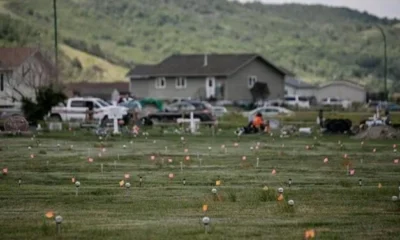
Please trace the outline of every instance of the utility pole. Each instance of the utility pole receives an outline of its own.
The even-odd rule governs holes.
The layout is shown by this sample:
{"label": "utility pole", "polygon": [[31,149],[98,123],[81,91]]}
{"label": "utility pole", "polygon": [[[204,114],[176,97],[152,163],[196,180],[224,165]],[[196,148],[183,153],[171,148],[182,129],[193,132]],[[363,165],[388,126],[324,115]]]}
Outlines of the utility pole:
{"label": "utility pole", "polygon": [[387,82],[387,42],[386,35],[383,29],[380,25],[377,25],[377,27],[380,31],[382,35],[384,43],[384,86],[385,100],[388,100]]}
{"label": "utility pole", "polygon": [[56,83],[58,83],[58,48],[58,38],[57,21],[57,8],[56,1],[58,0],[53,0],[53,4],[54,20],[54,39],[55,55],[55,59],[56,77]]}

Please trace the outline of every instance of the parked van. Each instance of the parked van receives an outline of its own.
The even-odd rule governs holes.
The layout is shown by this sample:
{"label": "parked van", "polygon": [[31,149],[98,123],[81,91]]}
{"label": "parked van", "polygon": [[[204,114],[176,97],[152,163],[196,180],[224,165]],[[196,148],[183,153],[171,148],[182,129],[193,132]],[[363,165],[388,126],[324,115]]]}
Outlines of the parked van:
{"label": "parked van", "polygon": [[287,106],[291,106],[300,108],[304,108],[309,109],[310,107],[310,102],[308,98],[307,97],[299,96],[295,95],[297,96],[287,96],[284,98],[284,102]]}

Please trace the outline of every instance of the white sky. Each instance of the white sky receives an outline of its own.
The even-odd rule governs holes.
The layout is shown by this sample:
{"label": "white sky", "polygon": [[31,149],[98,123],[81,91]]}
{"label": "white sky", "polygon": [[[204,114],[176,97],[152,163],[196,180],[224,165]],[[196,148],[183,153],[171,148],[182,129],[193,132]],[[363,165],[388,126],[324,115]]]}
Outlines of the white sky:
{"label": "white sky", "polygon": [[[396,18],[400,18],[400,0],[256,0],[265,3],[292,3],[315,4],[320,4],[332,6],[346,7],[359,10],[360,11],[366,11],[371,14],[376,15],[381,17]],[[255,0],[237,0],[243,2],[250,2]]]}

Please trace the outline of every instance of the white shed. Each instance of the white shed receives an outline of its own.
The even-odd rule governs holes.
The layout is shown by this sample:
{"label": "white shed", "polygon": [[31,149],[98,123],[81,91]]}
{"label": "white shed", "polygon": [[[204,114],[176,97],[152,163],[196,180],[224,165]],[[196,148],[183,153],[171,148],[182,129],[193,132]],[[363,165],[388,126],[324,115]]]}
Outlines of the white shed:
{"label": "white shed", "polygon": [[366,100],[366,92],[365,87],[357,83],[345,80],[341,80],[339,81],[334,81],[321,85],[317,91],[316,97],[318,102],[321,102],[323,98],[328,98],[333,97],[351,101],[352,102],[357,102],[364,103]]}

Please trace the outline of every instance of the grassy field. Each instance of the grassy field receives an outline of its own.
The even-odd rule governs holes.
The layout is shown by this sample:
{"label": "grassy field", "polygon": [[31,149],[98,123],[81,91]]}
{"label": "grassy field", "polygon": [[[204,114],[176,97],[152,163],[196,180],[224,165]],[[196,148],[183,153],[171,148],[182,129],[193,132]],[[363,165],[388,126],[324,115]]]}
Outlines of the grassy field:
{"label": "grassy field", "polygon": [[[8,173],[0,178],[0,239],[56,239],[55,220],[45,218],[45,212],[52,211],[64,217],[61,239],[302,239],[306,229],[315,229],[318,239],[400,239],[400,202],[392,203],[391,196],[400,194],[398,190],[400,167],[392,161],[399,155],[393,151],[393,141],[367,141],[363,144],[344,136],[328,137],[294,137],[283,139],[272,136],[244,136],[238,139],[229,131],[222,130],[214,138],[207,133],[201,136],[185,136],[182,143],[180,135],[160,135],[151,132],[148,137],[141,136],[136,138],[120,137],[100,140],[96,137],[78,133],[48,133],[35,138],[1,138],[0,168],[8,168]],[[208,205],[207,216],[211,217],[211,232],[205,235],[200,219],[205,215],[202,210],[203,203]],[[119,185],[125,174],[131,175],[127,180],[132,186],[129,191]],[[284,188],[284,201],[278,202],[276,198],[279,186]],[[76,197],[72,176],[82,184]],[[347,175],[346,165],[355,170],[354,176]],[[287,205],[289,198],[295,201],[294,208]],[[210,191],[215,187],[218,191],[216,198]],[[143,177],[143,184],[139,188],[139,175]],[[286,185],[290,177],[293,182],[290,188]],[[221,181],[221,186],[215,186],[218,177]],[[88,157],[95,159],[92,163],[88,163]],[[169,173],[176,175],[169,181]],[[23,183],[18,186],[19,177]],[[363,186],[358,186],[361,178]],[[187,185],[181,184],[184,178]],[[225,145],[226,151],[220,148]],[[277,174],[272,174],[274,168]],[[181,172],[180,161],[183,167]]]}

